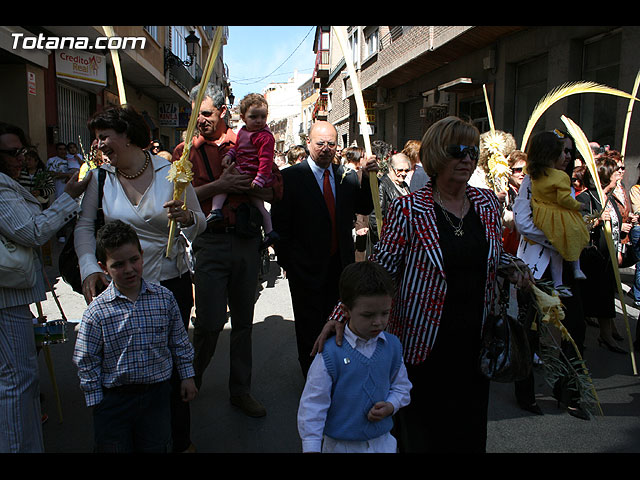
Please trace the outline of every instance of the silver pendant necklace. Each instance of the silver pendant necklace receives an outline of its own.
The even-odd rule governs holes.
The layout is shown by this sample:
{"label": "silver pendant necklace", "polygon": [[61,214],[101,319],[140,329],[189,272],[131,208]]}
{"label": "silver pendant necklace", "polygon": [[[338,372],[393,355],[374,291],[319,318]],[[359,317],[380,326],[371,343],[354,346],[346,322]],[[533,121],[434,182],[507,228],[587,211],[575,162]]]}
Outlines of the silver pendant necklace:
{"label": "silver pendant necklace", "polygon": [[434,192],[436,193],[438,202],[447,221],[453,229],[455,235],[459,237],[464,235],[463,227],[463,223],[464,211],[465,211],[467,198],[465,194],[460,215],[459,222],[458,226],[454,225],[449,216],[440,195],[439,189]]}

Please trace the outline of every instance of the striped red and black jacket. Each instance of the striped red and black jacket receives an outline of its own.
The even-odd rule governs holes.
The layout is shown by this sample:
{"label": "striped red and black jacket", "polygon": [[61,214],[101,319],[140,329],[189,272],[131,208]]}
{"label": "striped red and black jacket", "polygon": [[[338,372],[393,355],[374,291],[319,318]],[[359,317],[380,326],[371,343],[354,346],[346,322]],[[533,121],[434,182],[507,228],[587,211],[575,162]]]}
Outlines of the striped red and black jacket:
{"label": "striped red and black jacket", "polygon": [[[432,185],[430,181],[425,187],[409,195],[397,198],[392,202],[386,215],[380,238],[369,259],[382,265],[392,274],[397,286],[387,330],[398,337],[402,343],[405,362],[409,364],[419,364],[427,358],[437,336],[447,290],[442,253],[440,246],[432,193]],[[466,186],[466,193],[484,225],[488,245],[487,274],[484,300],[483,324],[493,309],[496,297],[497,268],[501,264],[509,263],[512,256],[503,251],[502,242],[501,209],[497,197],[491,190]],[[341,309],[336,308],[330,319],[339,319]]]}

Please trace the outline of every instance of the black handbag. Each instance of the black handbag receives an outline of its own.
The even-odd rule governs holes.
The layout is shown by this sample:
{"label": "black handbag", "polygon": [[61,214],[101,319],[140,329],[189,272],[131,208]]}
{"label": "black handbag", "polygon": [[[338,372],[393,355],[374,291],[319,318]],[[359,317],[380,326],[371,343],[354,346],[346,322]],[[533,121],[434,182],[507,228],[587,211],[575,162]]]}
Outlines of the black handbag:
{"label": "black handbag", "polygon": [[[58,258],[58,268],[63,281],[71,286],[75,292],[82,294],[82,283],[78,259],[74,244],[74,230],[72,230]],[[103,193],[103,188],[106,176],[106,170],[100,168],[98,171],[98,203],[97,216],[95,222],[95,233],[100,227],[104,225],[104,215],[102,207]]]}
{"label": "black handbag", "polygon": [[499,307],[499,313],[488,315],[485,325],[479,362],[480,372],[490,380],[495,382],[508,383],[525,379],[530,374],[532,367],[532,353],[529,345],[527,328],[531,328],[527,321],[527,309],[519,308],[518,318],[514,318],[507,313],[509,301],[509,282],[505,280],[500,290]]}

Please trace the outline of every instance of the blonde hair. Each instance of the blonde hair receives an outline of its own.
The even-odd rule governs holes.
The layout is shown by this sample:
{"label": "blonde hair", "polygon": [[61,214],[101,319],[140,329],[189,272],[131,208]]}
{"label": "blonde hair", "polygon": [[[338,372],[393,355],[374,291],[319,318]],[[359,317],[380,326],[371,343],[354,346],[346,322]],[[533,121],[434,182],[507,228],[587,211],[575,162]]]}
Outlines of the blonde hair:
{"label": "blonde hair", "polygon": [[405,154],[410,160],[412,166],[420,162],[420,152],[421,142],[418,140],[408,140],[405,144],[403,149],[401,153]]}
{"label": "blonde hair", "polygon": [[427,174],[432,177],[440,173],[451,158],[446,149],[450,145],[458,145],[477,146],[479,142],[480,133],[474,125],[466,121],[454,116],[450,116],[436,122],[427,130],[422,139],[420,151],[420,160]]}

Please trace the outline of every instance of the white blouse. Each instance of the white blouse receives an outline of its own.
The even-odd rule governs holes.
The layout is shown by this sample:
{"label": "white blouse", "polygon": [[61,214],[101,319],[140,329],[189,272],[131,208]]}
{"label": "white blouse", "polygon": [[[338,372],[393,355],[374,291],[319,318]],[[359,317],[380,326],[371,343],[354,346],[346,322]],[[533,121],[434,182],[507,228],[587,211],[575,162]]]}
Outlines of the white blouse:
{"label": "white blouse", "polygon": [[[195,224],[182,230],[183,235],[176,235],[170,258],[165,257],[169,230],[169,220],[163,204],[173,198],[173,183],[167,179],[171,163],[161,157],[152,155],[153,177],[151,184],[144,193],[138,205],[132,204],[118,178],[114,167],[105,163],[100,167],[108,172],[105,179],[102,203],[105,221],[119,219],[133,227],[137,232],[143,251],[143,277],[148,282],[157,284],[161,281],[176,277],[189,269],[186,257],[186,240],[192,242],[198,234],[206,230],[206,221],[193,187],[189,185],[186,192],[186,205],[194,214]],[[97,215],[98,193],[98,174],[94,172],[81,202],[81,212],[75,228],[75,246],[79,261],[82,281],[91,274],[102,271],[95,256],[96,242],[94,224]]]}

